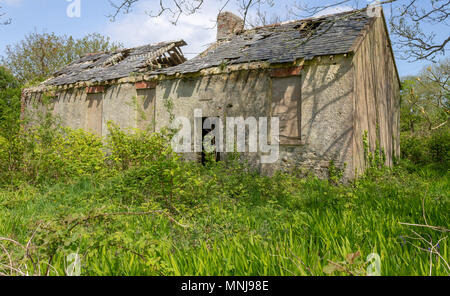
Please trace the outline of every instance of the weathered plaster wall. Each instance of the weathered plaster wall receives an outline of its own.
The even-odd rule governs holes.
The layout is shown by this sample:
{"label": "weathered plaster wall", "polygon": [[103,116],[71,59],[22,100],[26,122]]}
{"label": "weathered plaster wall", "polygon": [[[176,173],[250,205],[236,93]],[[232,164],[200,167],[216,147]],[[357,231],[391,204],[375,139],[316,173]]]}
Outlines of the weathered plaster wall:
{"label": "weathered plaster wall", "polygon": [[61,119],[63,124],[70,127],[75,129],[86,128],[87,126],[87,110],[88,106],[87,99],[87,95],[84,89],[79,88],[66,91],[58,94],[54,101],[53,107],[54,113],[58,115]]}
{"label": "weathered plaster wall", "polygon": [[[85,129],[102,136],[107,136],[107,122],[112,121],[124,128],[146,128],[153,120],[154,89],[136,90],[134,83],[124,83],[106,87],[104,93],[86,94],[86,88],[79,88],[56,92],[56,96],[52,101],[49,107],[61,120],[63,125],[76,129]],[[30,111],[35,109],[40,104],[36,104],[43,95],[41,92],[27,96],[27,101],[26,109]]]}
{"label": "weathered plaster wall", "polygon": [[286,170],[295,170],[299,168],[306,172],[311,172],[323,178],[328,177],[328,170],[331,159],[338,168],[345,169],[344,178],[349,179],[353,177],[352,153],[353,131],[353,77],[351,59],[345,56],[335,56],[331,58],[323,57],[305,64],[301,74],[302,93],[301,98],[301,144],[296,146],[282,146],[279,162],[274,166],[267,166],[267,170],[281,169]]}
{"label": "weathered plaster wall", "polygon": [[106,91],[103,95],[103,116],[102,120],[103,128],[103,136],[106,136],[107,124],[110,120],[124,128],[137,128],[137,109],[136,105],[137,101],[137,92],[133,83],[124,83],[122,84],[107,86]]}
{"label": "weathered plaster wall", "polygon": [[[167,80],[160,81],[156,90],[156,110],[155,114],[157,130],[169,125],[169,111],[167,107],[167,102],[171,102],[173,106],[170,113],[176,117],[183,116],[190,119],[192,128],[194,128],[194,109],[201,109],[204,117],[219,117],[226,123],[225,118],[228,117],[267,117],[269,110],[269,101],[267,96],[270,84],[268,72],[264,71],[241,71],[222,75],[203,76],[190,78]],[[188,159],[198,159],[198,154],[193,153],[189,155],[184,156]],[[256,162],[258,155],[253,154],[246,156],[254,160],[252,164],[257,165]],[[191,146],[194,148],[194,141]],[[198,121],[197,126],[201,125]]]}
{"label": "weathered plaster wall", "polygon": [[[353,174],[352,146],[353,140],[353,77],[351,59],[347,57],[341,56],[332,58],[324,58],[305,64],[298,79],[286,78],[286,93],[295,94],[301,101],[298,107],[290,102],[287,107],[290,114],[300,114],[301,141],[280,146],[280,158],[275,164],[259,164],[259,154],[246,154],[264,174],[272,174],[277,170],[298,170],[311,171],[322,177],[326,177],[331,159],[337,167],[345,168],[345,178],[351,178]],[[177,79],[161,81],[157,86],[156,95],[156,126],[157,130],[169,124],[169,114],[166,107],[168,99],[173,103],[172,114],[176,116],[185,116],[189,118],[193,127],[194,109],[203,109],[203,117],[215,116],[223,118],[228,117],[267,117],[273,115],[285,107],[273,106],[272,97],[273,93],[270,69],[261,71],[245,71],[185,79]],[[296,93],[301,87],[301,96]],[[299,85],[288,85],[296,82]]]}
{"label": "weathered plaster wall", "polygon": [[379,149],[383,149],[386,155],[386,165],[391,166],[393,163],[393,156],[400,157],[399,128],[400,88],[393,55],[389,45],[384,22],[382,18],[378,18],[373,25],[373,29],[368,32],[357,51],[353,61],[355,72],[355,111],[354,122],[355,134],[353,146],[355,152],[354,165],[358,172],[358,174],[363,172],[367,164],[363,142],[363,135],[367,130],[370,152],[374,153],[378,145]]}
{"label": "weathered plaster wall", "polygon": [[155,120],[155,111],[156,89],[154,88],[150,89],[143,89],[137,90],[137,128],[142,129],[146,129],[148,128],[154,132],[156,123]]}

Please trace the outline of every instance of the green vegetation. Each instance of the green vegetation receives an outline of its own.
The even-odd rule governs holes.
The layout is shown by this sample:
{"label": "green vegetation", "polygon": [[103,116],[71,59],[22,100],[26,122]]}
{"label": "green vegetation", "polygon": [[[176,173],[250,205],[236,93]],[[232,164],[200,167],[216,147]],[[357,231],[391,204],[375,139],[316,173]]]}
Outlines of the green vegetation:
{"label": "green vegetation", "polygon": [[[407,161],[394,169],[371,169],[366,176],[349,185],[340,185],[312,177],[299,179],[293,175],[278,174],[272,177],[263,177],[251,172],[233,156],[226,162],[210,163],[205,167],[199,164],[180,161],[167,144],[168,136],[140,131],[130,134],[110,124],[110,136],[105,145],[110,154],[104,154],[101,140],[85,132],[53,128],[30,130],[22,136],[24,144],[29,136],[36,140],[32,146],[24,145],[21,155],[27,156],[14,160],[21,165],[2,172],[3,188],[0,193],[0,234],[4,249],[0,256],[0,272],[6,274],[66,274],[67,256],[73,253],[81,254],[81,275],[281,275],[366,274],[368,266],[365,262],[370,253],[381,255],[381,274],[386,275],[428,275],[449,275],[447,263],[449,249],[446,229],[450,220],[450,209],[448,173],[444,167],[431,164],[420,168]],[[407,226],[399,222],[434,226],[438,228]],[[0,155],[2,164],[9,154],[4,151]],[[428,248],[434,250],[431,257]]]}
{"label": "green vegetation", "polygon": [[[0,72],[0,220],[0,275],[60,275],[71,274],[69,266],[74,253],[80,255],[81,275],[366,275],[372,267],[366,258],[374,253],[381,257],[381,275],[450,275],[448,233],[450,217],[448,139],[448,123],[419,135],[403,130],[402,137],[432,139],[403,146],[404,159],[394,168],[383,167],[380,155],[372,155],[374,163],[364,176],[350,184],[340,184],[340,171],[331,163],[330,180],[320,180],[312,176],[305,178],[279,173],[272,177],[264,177],[253,172],[233,154],[225,161],[217,163],[210,161],[206,166],[181,160],[169,147],[170,132],[125,131],[111,123],[107,140],[82,131],[64,128],[44,109],[22,122],[19,117],[20,100],[15,79],[5,71]],[[426,157],[414,157],[416,149]]]}
{"label": "green vegetation", "polygon": [[61,35],[57,35],[54,33],[39,33],[35,31],[25,36],[23,40],[12,45],[7,46],[5,52],[5,56],[0,57],[0,64],[9,68],[10,70],[21,83],[35,84],[44,80],[63,67],[69,64],[80,57],[90,53],[114,51],[123,47],[121,43],[112,42],[109,37],[105,37],[97,33],[89,34],[82,38],[75,38],[71,36]]}
{"label": "green vegetation", "polygon": [[450,90],[449,86],[450,60],[447,58],[439,63],[424,69],[418,77],[410,77],[404,81],[402,93],[401,118],[401,134],[402,158],[407,158],[417,164],[421,165],[432,162],[448,164],[450,160],[450,130],[449,126],[450,108]]}

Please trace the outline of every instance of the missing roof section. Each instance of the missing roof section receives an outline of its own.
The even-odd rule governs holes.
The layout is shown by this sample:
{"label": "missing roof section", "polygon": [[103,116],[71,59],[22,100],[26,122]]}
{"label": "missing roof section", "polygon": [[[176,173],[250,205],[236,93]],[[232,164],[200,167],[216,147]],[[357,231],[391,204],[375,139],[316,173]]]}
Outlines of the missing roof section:
{"label": "missing roof section", "polygon": [[163,69],[163,68],[172,67],[184,63],[186,59],[181,51],[181,47],[187,44],[182,40],[178,40],[143,46],[129,49],[125,49],[109,53],[98,53],[88,54],[73,62],[54,74],[51,78],[44,82],[43,85],[65,85],[80,82],[103,82],[128,77],[134,73],[145,73]]}

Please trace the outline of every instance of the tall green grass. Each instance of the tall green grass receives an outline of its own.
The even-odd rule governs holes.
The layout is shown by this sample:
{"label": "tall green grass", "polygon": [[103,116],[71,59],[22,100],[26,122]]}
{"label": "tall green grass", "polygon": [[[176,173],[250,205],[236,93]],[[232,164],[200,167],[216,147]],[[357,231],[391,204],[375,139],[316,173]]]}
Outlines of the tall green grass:
{"label": "tall green grass", "polygon": [[[192,164],[182,164],[179,169],[190,181],[175,183],[169,194],[170,202],[158,191],[154,182],[135,181],[138,173],[145,181],[145,171],[132,169],[112,177],[101,180],[87,177],[46,187],[23,186],[19,189],[0,191],[0,236],[12,239],[25,245],[32,236],[32,258],[28,258],[20,248],[9,242],[2,242],[22,270],[38,273],[30,260],[40,259],[41,274],[46,274],[46,262],[51,262],[50,275],[65,274],[67,254],[78,252],[82,259],[82,275],[345,275],[367,274],[366,256],[374,252],[381,256],[381,275],[430,275],[449,275],[445,261],[449,261],[448,233],[424,227],[403,225],[399,222],[437,226],[448,229],[450,225],[449,173],[445,168],[420,167],[404,164],[392,170],[386,169],[376,171],[352,184],[336,186],[314,178],[302,179],[280,174],[271,178],[259,176],[244,170],[232,170],[219,166],[205,168]],[[428,242],[435,244],[439,241],[438,255],[428,253]],[[325,272],[330,264],[342,266],[333,272]],[[2,252],[0,263],[8,264],[8,257]],[[360,254],[358,260],[349,260],[349,254]],[[115,216],[101,216],[106,213],[123,213]],[[124,214],[139,212],[147,214],[137,215]]]}

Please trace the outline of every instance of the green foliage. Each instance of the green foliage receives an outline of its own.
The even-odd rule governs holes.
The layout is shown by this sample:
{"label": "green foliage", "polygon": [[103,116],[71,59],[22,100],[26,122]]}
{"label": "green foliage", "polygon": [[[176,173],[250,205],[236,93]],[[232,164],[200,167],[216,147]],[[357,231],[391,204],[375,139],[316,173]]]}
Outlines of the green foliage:
{"label": "green foliage", "polygon": [[[17,138],[20,153],[14,159],[15,166],[0,173],[3,188],[0,192],[0,243],[9,253],[0,252],[0,274],[67,275],[68,256],[80,255],[81,275],[367,275],[368,263],[364,260],[371,252],[381,255],[381,275],[429,275],[430,265],[429,241],[434,245],[431,261],[433,275],[447,275],[450,271],[445,261],[448,257],[448,242],[444,233],[425,227],[411,228],[399,223],[422,224],[448,228],[450,210],[448,170],[404,162],[396,169],[376,168],[350,185],[278,173],[269,178],[255,173],[234,152],[222,162],[209,161],[206,166],[181,160],[170,148],[170,132],[154,133],[139,130],[125,131],[110,122],[108,138],[102,139],[80,130],[61,128],[50,112],[42,112],[35,124],[20,132]],[[413,239],[416,234],[426,237],[426,241]],[[9,168],[2,152],[2,166]],[[337,169],[332,175],[338,180],[340,175]],[[440,144],[433,148],[436,152],[443,149]],[[9,186],[12,175],[14,187]]]}
{"label": "green foliage", "polygon": [[0,149],[0,186],[17,186],[24,182],[35,184],[48,184],[70,180],[71,178],[89,175],[98,175],[105,170],[104,162],[105,158],[102,139],[96,136],[80,130],[73,130],[61,127],[57,118],[54,117],[48,105],[44,105],[41,111],[23,121],[17,120],[15,131],[5,131]]}
{"label": "green foliage", "polygon": [[366,159],[371,165],[368,173],[349,185],[338,184],[343,172],[330,163],[330,180],[320,180],[314,177],[302,178],[279,172],[270,177],[257,174],[233,152],[220,162],[215,162],[211,153],[205,166],[184,160],[171,149],[170,142],[173,131],[123,130],[112,122],[108,123],[108,136],[103,139],[86,132],[61,127],[58,119],[52,116],[51,99],[43,99],[49,103],[25,121],[15,120],[16,128],[0,137],[0,256],[0,275],[67,275],[68,257],[80,254],[82,275],[365,275],[370,271],[366,257],[373,252],[381,256],[381,275],[429,275],[450,275],[448,263],[449,246],[447,236],[450,218],[449,180],[448,159],[448,130],[441,129],[420,142],[416,138],[402,139],[404,153],[416,150],[417,156],[406,154],[407,158],[417,157],[419,165],[405,159],[395,168],[384,168],[385,155],[377,142],[376,152],[369,151],[366,132],[364,139]]}
{"label": "green foliage", "polygon": [[445,168],[449,169],[449,154],[450,132],[449,117],[450,111],[449,75],[450,59],[445,59],[436,64],[424,69],[420,75],[416,77],[411,77],[403,82],[401,113],[401,150],[402,158],[406,158],[417,164],[436,163]]}
{"label": "green foliage", "polygon": [[[24,246],[31,241],[28,257],[22,247],[10,242],[0,241],[13,257],[16,270],[39,274],[38,260],[42,263],[40,274],[65,275],[66,256],[73,253],[80,253],[82,275],[344,275],[366,275],[368,266],[365,259],[371,252],[381,255],[381,275],[428,275],[430,268],[430,255],[428,242],[412,239],[415,232],[439,247],[431,258],[433,275],[449,275],[444,259],[448,259],[449,244],[445,234],[428,228],[404,226],[398,222],[448,227],[450,208],[448,174],[427,167],[417,168],[410,172],[406,163],[393,170],[387,170],[362,178],[350,186],[337,186],[314,178],[302,179],[282,174],[271,177],[264,177],[219,165],[208,168],[192,163],[180,162],[164,172],[165,160],[162,159],[116,173],[103,179],[87,177],[77,178],[70,183],[61,183],[41,188],[22,186],[15,191],[0,190],[0,237],[12,238]],[[0,263],[9,264],[7,256],[0,252]],[[19,274],[16,272],[0,268],[1,273]],[[169,177],[172,170],[178,175]]]}
{"label": "green foliage", "polygon": [[6,68],[0,66],[0,136],[6,136],[10,133],[17,132],[18,121],[20,116],[20,97],[21,93],[20,86],[17,80]]}
{"label": "green foliage", "polygon": [[333,183],[333,184],[337,184],[342,180],[347,164],[346,165],[345,163],[343,168],[339,168],[335,165],[334,161],[330,161],[329,166],[329,170],[328,168],[329,174],[329,181]]}
{"label": "green foliage", "polygon": [[432,161],[445,164],[450,168],[450,129],[444,129],[434,133],[428,143]]}
{"label": "green foliage", "polygon": [[169,144],[170,133],[164,129],[161,133],[153,133],[148,130],[141,130],[135,129],[127,130],[123,130],[118,126],[112,122],[108,122],[108,128],[107,147],[110,151],[110,155],[108,158],[115,168],[122,170],[125,170],[131,167],[141,165],[166,158],[174,158],[175,156]]}
{"label": "green foliage", "polygon": [[363,136],[363,141],[364,157],[366,164],[366,174],[370,174],[372,171],[376,171],[379,169],[384,168],[386,161],[386,154],[384,148],[380,148],[380,144],[378,138],[376,141],[375,150],[371,151],[369,144],[368,137],[368,132],[369,131],[365,130]]}
{"label": "green foliage", "polygon": [[15,44],[6,46],[5,55],[1,60],[1,63],[8,67],[19,81],[24,84],[27,83],[31,84],[45,80],[48,76],[57,71],[62,67],[70,63],[81,56],[90,53],[109,51],[113,51],[122,47],[122,44],[111,42],[110,37],[105,37],[96,33],[88,35],[80,39],[74,39],[73,37],[64,35],[60,36],[53,33],[44,33],[32,32],[26,36],[23,40]]}
{"label": "green foliage", "polygon": [[402,158],[406,158],[417,164],[437,163],[444,167],[450,168],[450,129],[446,128],[432,133],[431,135],[422,137],[406,134],[402,134],[401,142],[402,144]]}

